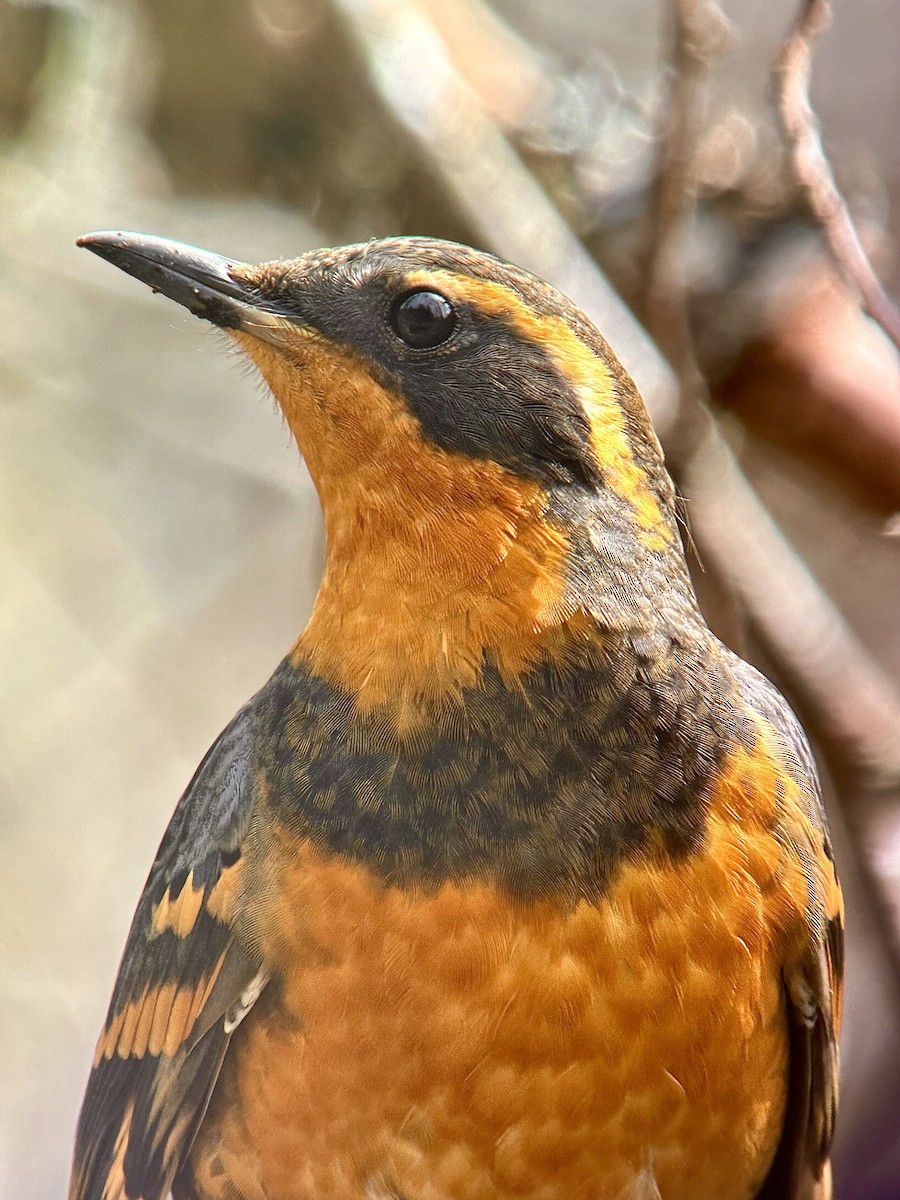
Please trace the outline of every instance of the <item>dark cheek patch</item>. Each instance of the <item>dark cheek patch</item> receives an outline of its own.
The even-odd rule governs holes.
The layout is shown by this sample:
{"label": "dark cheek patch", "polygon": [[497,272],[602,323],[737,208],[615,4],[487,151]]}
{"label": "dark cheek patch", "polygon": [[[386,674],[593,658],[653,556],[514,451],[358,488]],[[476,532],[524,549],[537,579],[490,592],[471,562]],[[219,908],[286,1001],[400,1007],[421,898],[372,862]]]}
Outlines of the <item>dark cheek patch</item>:
{"label": "dark cheek patch", "polygon": [[318,287],[292,288],[290,279],[266,280],[259,286],[274,309],[314,327],[332,341],[359,354],[380,383],[401,394],[426,437],[442,449],[492,461],[545,486],[575,483],[595,488],[601,479],[587,416],[570,382],[542,347],[528,339],[500,316],[488,315],[467,301],[454,302],[459,327],[446,344],[417,350],[406,346],[389,325],[390,307],[406,277],[401,274],[388,279],[338,287],[330,274]]}
{"label": "dark cheek patch", "polygon": [[575,482],[594,488],[601,478],[592,443],[589,422],[574,389],[541,347],[522,338],[502,320],[470,312],[463,317],[463,328],[442,354],[406,356],[397,371],[401,391],[426,436],[443,449],[494,460],[509,469],[548,486]]}

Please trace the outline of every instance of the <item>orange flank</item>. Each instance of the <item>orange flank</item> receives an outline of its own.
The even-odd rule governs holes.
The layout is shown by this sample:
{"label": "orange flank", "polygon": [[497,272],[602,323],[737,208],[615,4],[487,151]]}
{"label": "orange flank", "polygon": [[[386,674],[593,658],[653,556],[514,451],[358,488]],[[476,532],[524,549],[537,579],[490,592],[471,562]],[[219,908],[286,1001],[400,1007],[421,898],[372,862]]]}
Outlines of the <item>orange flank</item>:
{"label": "orange flank", "polygon": [[762,745],[750,752],[735,748],[715,789],[704,850],[680,861],[627,865],[602,900],[563,908],[551,899],[519,905],[485,882],[447,883],[431,892],[386,888],[364,866],[330,858],[282,833],[270,848],[277,883],[255,921],[263,955],[283,970],[283,989],[265,998],[237,1035],[191,1159],[202,1196],[225,1196],[216,1179],[236,1181],[247,1200],[269,1196],[342,1200],[350,1195],[465,1200],[510,1196],[606,1200],[632,1195],[643,1171],[666,1200],[747,1200],[765,1175],[781,1132],[788,1035],[780,969],[803,917],[807,888],[800,868],[773,831],[778,823],[803,820],[792,784],[776,800],[775,763]]}

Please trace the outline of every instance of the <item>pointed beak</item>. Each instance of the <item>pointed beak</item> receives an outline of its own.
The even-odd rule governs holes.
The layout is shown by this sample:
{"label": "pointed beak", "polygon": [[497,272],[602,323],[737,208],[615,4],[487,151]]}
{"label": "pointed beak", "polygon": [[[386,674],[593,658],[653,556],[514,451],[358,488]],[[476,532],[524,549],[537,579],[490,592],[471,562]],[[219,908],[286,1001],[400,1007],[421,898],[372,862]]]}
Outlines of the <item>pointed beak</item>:
{"label": "pointed beak", "polygon": [[249,274],[253,270],[248,264],[174,241],[139,233],[116,231],[104,231],[85,235],[77,239],[77,245],[87,248],[160,293],[182,305],[197,316],[226,329],[241,330],[258,337],[265,337],[265,327],[284,327],[284,319],[265,309],[263,299],[255,289],[241,278],[240,271]]}

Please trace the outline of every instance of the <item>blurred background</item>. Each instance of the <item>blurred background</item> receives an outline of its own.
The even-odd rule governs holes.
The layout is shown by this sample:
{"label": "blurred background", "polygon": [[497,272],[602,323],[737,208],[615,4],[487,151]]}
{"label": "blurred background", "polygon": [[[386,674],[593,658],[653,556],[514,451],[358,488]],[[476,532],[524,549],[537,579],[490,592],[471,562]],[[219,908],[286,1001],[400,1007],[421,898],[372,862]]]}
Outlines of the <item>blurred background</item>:
{"label": "blurred background", "polygon": [[[836,1166],[840,1200],[900,1197],[900,378],[896,348],[860,307],[829,252],[776,115],[771,67],[796,15],[786,3],[643,0],[433,0],[131,0],[0,3],[0,1105],[0,1195],[32,1200],[63,1196],[77,1109],[133,907],[169,814],[207,746],[243,701],[264,682],[305,622],[321,566],[321,533],[313,489],[271,401],[212,330],[73,245],[77,234],[109,226],[159,233],[253,262],[371,236],[426,232],[488,247],[545,275],[584,305],[640,381],[679,482],[698,551],[697,585],[713,628],[787,690],[817,742],[847,894],[849,939],[843,1101]],[[900,293],[900,71],[900,13],[894,0],[845,0],[815,47],[811,95],[836,178],[888,293]]]}

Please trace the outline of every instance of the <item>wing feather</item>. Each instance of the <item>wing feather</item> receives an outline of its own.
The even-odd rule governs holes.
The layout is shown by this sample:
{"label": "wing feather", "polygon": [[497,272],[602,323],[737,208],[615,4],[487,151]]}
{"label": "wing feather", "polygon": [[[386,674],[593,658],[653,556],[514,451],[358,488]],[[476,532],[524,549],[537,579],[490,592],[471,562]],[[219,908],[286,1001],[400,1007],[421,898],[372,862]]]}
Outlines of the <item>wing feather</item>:
{"label": "wing feather", "polygon": [[235,1012],[245,1013],[267,980],[259,964],[235,938],[233,920],[242,867],[242,845],[251,815],[252,706],[246,707],[212,746],[177,806],[140,899],[126,945],[104,1028],[100,1036],[79,1120],[69,1200],[164,1200],[205,1113],[235,1023]]}
{"label": "wing feather", "polygon": [[771,684],[746,664],[740,663],[745,696],[753,709],[769,724],[779,744],[785,766],[797,787],[802,803],[784,817],[781,835],[794,860],[801,865],[806,888],[802,943],[798,953],[784,966],[784,985],[789,1034],[789,1071],[787,1105],[781,1139],[773,1163],[756,1200],[831,1200],[830,1152],[838,1101],[838,1037],[840,1025],[843,969],[843,909],[814,761],[806,737],[789,706]]}

